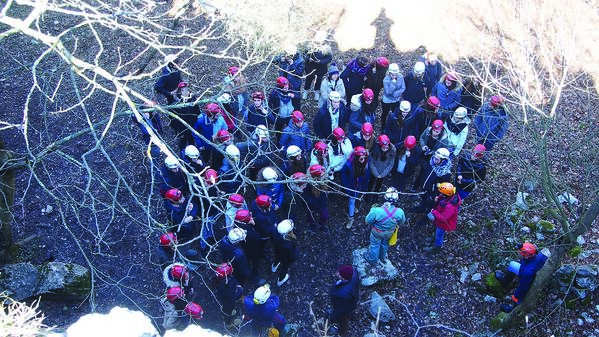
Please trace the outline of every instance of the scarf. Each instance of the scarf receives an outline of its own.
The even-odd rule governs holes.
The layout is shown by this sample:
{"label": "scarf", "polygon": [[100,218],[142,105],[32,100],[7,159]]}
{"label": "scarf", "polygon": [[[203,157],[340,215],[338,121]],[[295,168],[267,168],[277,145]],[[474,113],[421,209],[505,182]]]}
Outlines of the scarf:
{"label": "scarf", "polygon": [[430,159],[429,163],[431,166],[434,173],[439,177],[449,174],[451,174],[451,159],[448,159],[443,163],[439,165],[435,165],[434,162],[434,154]]}
{"label": "scarf", "polygon": [[349,62],[347,66],[349,67],[352,72],[357,73],[363,76],[364,76],[368,73],[369,67],[369,65],[361,66],[358,63],[356,59],[353,59],[353,60]]}

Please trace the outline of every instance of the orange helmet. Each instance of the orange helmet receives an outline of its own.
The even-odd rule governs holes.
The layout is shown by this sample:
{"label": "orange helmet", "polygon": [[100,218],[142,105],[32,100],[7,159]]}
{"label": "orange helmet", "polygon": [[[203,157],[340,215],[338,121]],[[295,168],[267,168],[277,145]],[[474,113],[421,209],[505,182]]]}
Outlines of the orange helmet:
{"label": "orange helmet", "polygon": [[456,188],[452,184],[448,182],[443,182],[445,183],[441,183],[437,184],[438,191],[443,194],[447,196],[452,196],[455,194],[456,190]]}
{"label": "orange helmet", "polygon": [[518,245],[519,253],[522,257],[527,258],[533,257],[538,254],[537,253],[537,248],[535,245],[528,242],[524,242],[526,243],[520,244]]}

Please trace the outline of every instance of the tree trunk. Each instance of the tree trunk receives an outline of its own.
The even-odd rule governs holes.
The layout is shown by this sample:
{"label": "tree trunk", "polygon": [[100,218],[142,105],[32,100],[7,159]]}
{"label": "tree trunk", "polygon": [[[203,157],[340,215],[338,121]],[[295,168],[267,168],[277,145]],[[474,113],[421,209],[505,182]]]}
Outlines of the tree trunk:
{"label": "tree trunk", "polygon": [[10,210],[14,200],[15,176],[14,170],[6,170],[2,169],[6,164],[8,160],[12,159],[12,153],[4,149],[4,144],[2,138],[0,138],[0,265],[4,265],[11,260],[11,256],[10,249],[13,243],[12,234],[10,226],[12,216]]}

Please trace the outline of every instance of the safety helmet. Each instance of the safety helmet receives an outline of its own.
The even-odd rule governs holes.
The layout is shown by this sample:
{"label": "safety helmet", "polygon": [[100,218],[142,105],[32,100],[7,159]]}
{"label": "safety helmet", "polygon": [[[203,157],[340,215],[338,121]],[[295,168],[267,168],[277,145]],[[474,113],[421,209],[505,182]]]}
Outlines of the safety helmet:
{"label": "safety helmet", "polygon": [[399,67],[397,63],[392,63],[389,65],[388,72],[391,74],[399,74],[400,72],[400,71]]}
{"label": "safety helmet", "polygon": [[239,211],[238,209],[235,215],[235,221],[236,221],[247,224],[248,223],[250,223],[252,219],[252,215],[250,211],[249,210],[241,209]]}
{"label": "safety helmet", "polygon": [[373,100],[374,98],[374,94],[373,90],[369,88],[364,88],[366,89],[363,89],[362,95],[365,101],[366,100]]}
{"label": "safety helmet", "polygon": [[266,126],[262,125],[258,125],[255,130],[257,135],[261,138],[268,138],[269,134],[268,128]]}
{"label": "safety helmet", "polygon": [[184,289],[180,286],[172,286],[167,289],[166,293],[166,297],[169,302],[173,303],[178,299],[183,299],[185,296]]}
{"label": "safety helmet", "polygon": [[411,150],[412,149],[416,146],[417,142],[416,138],[414,136],[410,135],[406,137],[406,138],[404,141],[404,145],[407,150]]}
{"label": "safety helmet", "polygon": [[239,70],[240,69],[236,66],[232,66],[228,68],[228,73],[232,75],[235,75]]}
{"label": "safety helmet", "polygon": [[339,102],[341,100],[341,96],[339,92],[335,91],[331,91],[329,94],[328,98],[332,101],[335,102]]}
{"label": "safety helmet", "polygon": [[296,54],[298,50],[296,45],[292,43],[288,43],[284,48],[284,52],[287,56],[288,55],[292,56]]}
{"label": "safety helmet", "polygon": [[438,183],[437,186],[438,191],[443,194],[447,196],[452,196],[455,194],[456,190],[456,188],[452,184],[448,182],[443,182],[445,183]]}
{"label": "safety helmet", "polygon": [[244,197],[240,194],[233,194],[228,197],[228,201],[233,205],[237,207],[239,207],[243,206],[244,202],[245,202]]}
{"label": "safety helmet", "polygon": [[232,99],[230,94],[226,93],[224,93],[216,98],[217,102],[223,104],[227,104],[231,103]]}
{"label": "safety helmet", "polygon": [[225,278],[229,276],[233,273],[233,268],[229,263],[225,262],[223,262],[217,267],[215,269],[216,276],[220,278]]}
{"label": "safety helmet", "polygon": [[428,106],[435,109],[440,107],[440,101],[437,97],[433,96],[430,96],[427,100],[427,102]]}
{"label": "safety helmet", "polygon": [[389,187],[386,191],[384,197],[385,201],[390,202],[397,202],[399,198],[399,194],[395,187]]}
{"label": "safety helmet", "polygon": [[486,152],[486,147],[482,144],[476,144],[473,150],[474,155],[479,158],[484,156],[485,150]]}
{"label": "safety helmet", "polygon": [[264,304],[270,297],[271,293],[270,286],[267,284],[264,285],[256,289],[254,293],[253,300],[255,304]]}
{"label": "safety helmet", "polygon": [[174,264],[173,264],[170,270],[170,274],[172,278],[176,280],[180,280],[184,279],[187,275],[188,273],[187,269],[184,264],[176,263]]}
{"label": "safety helmet", "polygon": [[256,91],[252,93],[251,96],[252,99],[259,99],[264,100],[265,98],[265,96],[263,92],[259,91]]}
{"label": "safety helmet", "polygon": [[221,142],[225,142],[231,139],[232,137],[232,135],[226,130],[219,130],[217,133],[217,139]]}
{"label": "safety helmet", "polygon": [[528,242],[524,242],[526,243],[520,244],[518,246],[518,251],[520,255],[524,258],[528,258],[533,257],[537,254],[537,248],[535,245]]}
{"label": "safety helmet", "polygon": [[388,145],[390,144],[390,140],[388,136],[383,134],[378,137],[377,141],[379,145],[379,146],[384,147],[382,146]]}
{"label": "safety helmet", "polygon": [[165,197],[168,200],[173,202],[177,202],[181,199],[183,195],[181,191],[178,189],[172,188],[174,189],[170,189],[166,192]]}
{"label": "safety helmet", "polygon": [[432,122],[432,129],[435,130],[439,130],[443,129],[444,124],[442,120],[437,119]]}
{"label": "safety helmet", "polygon": [[462,107],[458,107],[455,111],[454,113],[454,117],[459,118],[465,118],[467,116],[467,112],[466,108]]}
{"label": "safety helmet", "polygon": [[189,302],[185,307],[184,312],[191,316],[194,319],[202,319],[203,317],[203,311],[202,307],[198,304],[194,302]]}
{"label": "safety helmet", "polygon": [[262,174],[263,179],[264,179],[268,182],[272,182],[270,183],[277,181],[278,177],[278,175],[276,171],[272,168],[271,167],[267,167],[263,169]]}
{"label": "safety helmet", "polygon": [[360,157],[363,156],[368,156],[368,150],[361,146],[358,146],[354,148],[354,153],[355,155]]}
{"label": "safety helmet", "polygon": [[306,179],[307,175],[305,173],[301,172],[297,172],[291,175],[291,177],[292,179],[297,180],[302,180]]}
{"label": "safety helmet", "polygon": [[292,118],[293,123],[299,123],[304,121],[305,119],[301,111],[297,110],[293,111],[291,116]]}
{"label": "safety helmet", "polygon": [[457,81],[457,78],[458,80],[457,74],[453,73],[454,72],[449,72],[448,74],[447,72],[445,79],[448,80],[453,81],[451,82],[456,81]]}
{"label": "safety helmet", "polygon": [[183,81],[181,82],[177,85],[178,90],[179,89],[183,89],[181,88],[189,87],[189,84],[187,82]]}
{"label": "safety helmet", "polygon": [[389,62],[387,58],[383,56],[376,58],[376,65],[377,65],[384,68],[388,68],[389,66]]}
{"label": "safety helmet", "polygon": [[263,194],[256,197],[255,201],[257,206],[260,208],[264,209],[268,209],[271,207],[272,203],[271,197]]}
{"label": "safety helmet", "polygon": [[177,243],[177,238],[176,233],[170,232],[166,232],[168,233],[163,233],[160,237],[160,245],[165,247],[178,244]]}
{"label": "safety helmet", "polygon": [[445,148],[440,148],[436,150],[435,155],[436,156],[441,159],[446,160],[449,158],[450,154],[449,150]]}
{"label": "safety helmet", "polygon": [[169,54],[164,57],[164,62],[168,64],[176,61],[178,57],[176,54]]}
{"label": "safety helmet", "polygon": [[222,112],[221,108],[215,103],[208,103],[205,107],[206,114],[210,117],[214,117]]}
{"label": "safety helmet", "polygon": [[505,100],[505,99],[503,96],[499,95],[495,95],[490,98],[490,104],[492,108],[494,108],[503,104]]}
{"label": "safety helmet", "polygon": [[374,132],[372,124],[368,122],[362,124],[361,131],[362,134],[368,136],[372,136]]}
{"label": "safety helmet", "polygon": [[413,70],[414,74],[419,75],[423,74],[425,71],[425,66],[424,62],[418,62],[414,65]]}
{"label": "safety helmet", "polygon": [[332,133],[336,140],[338,141],[342,141],[345,137],[345,131],[340,127],[338,127],[334,129]]}
{"label": "safety helmet", "polygon": [[233,228],[228,234],[228,238],[231,243],[235,244],[241,241],[245,240],[247,234],[245,230],[241,228]]}
{"label": "safety helmet", "polygon": [[291,219],[287,219],[282,221],[277,225],[277,230],[279,234],[284,235],[285,235],[292,231],[294,227],[294,223]]}
{"label": "safety helmet", "polygon": [[405,112],[410,112],[411,108],[411,103],[409,101],[403,100],[401,102],[399,107],[400,111]]}
{"label": "safety helmet", "polygon": [[285,77],[281,76],[276,79],[276,84],[278,88],[283,88],[287,85],[289,85],[289,80]]}
{"label": "safety helmet", "polygon": [[207,184],[210,186],[215,185],[218,180],[218,172],[213,169],[207,169],[204,174],[204,178]]}
{"label": "safety helmet", "polygon": [[193,145],[187,145],[185,148],[184,152],[185,156],[186,156],[192,159],[196,159],[199,158],[200,154],[199,150]]}
{"label": "safety helmet", "polygon": [[297,146],[296,145],[292,145],[288,147],[286,151],[287,158],[291,159],[301,154],[302,153],[301,149]]}
{"label": "safety helmet", "polygon": [[310,165],[309,172],[312,178],[320,177],[324,176],[325,172],[325,168],[322,165],[316,164],[311,166]]}
{"label": "safety helmet", "polygon": [[226,154],[235,160],[239,160],[240,156],[240,152],[236,145],[232,144],[230,145],[228,145],[225,149]]}
{"label": "safety helmet", "polygon": [[170,169],[172,169],[177,168],[179,163],[177,158],[176,158],[173,156],[167,156],[164,162],[166,167]]}
{"label": "safety helmet", "polygon": [[327,144],[322,141],[317,141],[319,142],[315,143],[314,149],[318,152],[322,154],[324,154],[327,150]]}

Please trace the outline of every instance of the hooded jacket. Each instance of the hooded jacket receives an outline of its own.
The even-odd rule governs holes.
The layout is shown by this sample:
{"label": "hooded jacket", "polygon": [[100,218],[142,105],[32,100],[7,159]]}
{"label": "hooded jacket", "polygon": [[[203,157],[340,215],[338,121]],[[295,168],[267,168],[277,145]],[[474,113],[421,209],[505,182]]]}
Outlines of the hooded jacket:
{"label": "hooded jacket", "polygon": [[[330,100],[327,100],[326,104],[321,107],[315,116],[313,123],[313,129],[318,138],[323,139],[327,139],[331,135],[333,130],[332,126],[332,122],[330,112]],[[337,114],[339,115],[339,119],[338,126],[345,129],[344,127],[348,120],[348,114],[345,106],[341,101],[339,107]]]}
{"label": "hooded jacket", "polygon": [[355,198],[359,198],[361,194],[360,192],[364,192],[367,191],[369,181],[371,174],[370,166],[367,159],[366,164],[363,176],[356,177],[354,173],[355,172],[354,167],[352,163],[354,156],[353,154],[348,161],[347,160],[343,167],[341,171],[341,178],[342,184],[346,189],[347,194],[351,197]]}
{"label": "hooded jacket", "polygon": [[289,87],[291,90],[299,92],[301,90],[302,78],[304,73],[305,63],[304,59],[300,53],[296,53],[293,57],[293,62],[289,63],[286,59],[280,60],[280,67],[279,76],[286,77],[289,81]]}
{"label": "hooded jacket", "polygon": [[453,152],[455,156],[458,156],[464,145],[466,141],[468,134],[469,130],[470,118],[466,116],[463,120],[456,124],[453,119],[448,119],[444,125],[444,131],[443,133],[447,135],[447,139],[449,147],[454,149]]}
{"label": "hooded jacket", "polygon": [[376,113],[374,102],[370,104],[371,111],[367,111],[366,106],[363,107],[362,94],[357,94],[359,95],[354,95],[351,99],[351,103],[350,108],[351,112],[349,118],[349,127],[348,129],[349,133],[355,133],[361,130],[362,124],[367,122],[375,125]]}
{"label": "hooded jacket", "polygon": [[[460,157],[456,172],[456,177],[455,184],[458,189],[468,192],[472,192],[475,187],[477,183],[484,181],[486,174],[486,161],[482,158],[472,159],[471,154],[465,154]],[[461,183],[458,183],[457,176],[462,176]]]}
{"label": "hooded jacket", "polygon": [[299,129],[292,120],[291,120],[288,126],[286,126],[283,130],[279,144],[282,149],[283,153],[286,153],[287,148],[292,145],[296,145],[301,149],[303,153],[307,153],[311,149],[310,130],[307,122],[304,122]]}
{"label": "hooded jacket", "polygon": [[455,230],[457,226],[458,214],[459,207],[462,201],[459,194],[455,193],[454,195],[450,197],[443,195],[439,195],[435,203],[435,208],[431,211],[435,217],[433,224],[437,227],[447,232]]}
{"label": "hooded jacket", "polygon": [[441,78],[439,82],[437,82],[432,91],[432,95],[437,97],[440,101],[441,105],[441,108],[454,111],[458,107],[461,100],[462,84],[458,81],[453,89],[449,89],[445,84],[445,79],[448,74],[444,74]]}
{"label": "hooded jacket", "polygon": [[390,114],[387,120],[386,126],[384,130],[385,134],[389,137],[392,143],[396,145],[396,146],[404,141],[407,136],[411,135],[415,135],[417,120],[414,113],[410,112],[405,118],[400,126],[399,120],[403,117],[400,110],[397,110],[394,114]]}
{"label": "hooded jacket", "polygon": [[369,158],[371,172],[374,177],[380,176],[384,178],[390,173],[394,165],[396,157],[396,149],[394,145],[390,143],[389,149],[386,153],[385,159],[383,161],[383,153],[381,148],[379,144],[375,144]]}
{"label": "hooded jacket", "polygon": [[507,131],[509,126],[508,117],[505,109],[501,106],[494,109],[488,104],[486,104],[481,109],[477,115],[474,122],[476,127],[477,142],[482,144],[483,140],[488,151],[490,150],[496,142],[503,138]]}
{"label": "hooded jacket", "polygon": [[400,73],[395,81],[391,78],[389,74],[387,74],[383,81],[384,88],[383,95],[382,99],[383,103],[392,103],[399,102],[405,89],[405,85],[403,76]]}
{"label": "hooded jacket", "polygon": [[[277,209],[281,207],[284,199],[285,189],[282,183],[276,182],[277,183],[265,184],[260,184],[256,185],[257,195],[267,195],[271,197],[273,205],[277,205]],[[258,173],[257,177],[257,181],[262,182],[267,182],[263,177],[263,172],[266,167],[263,167]],[[277,173],[280,178],[282,174],[275,167],[269,166],[274,169]]]}

